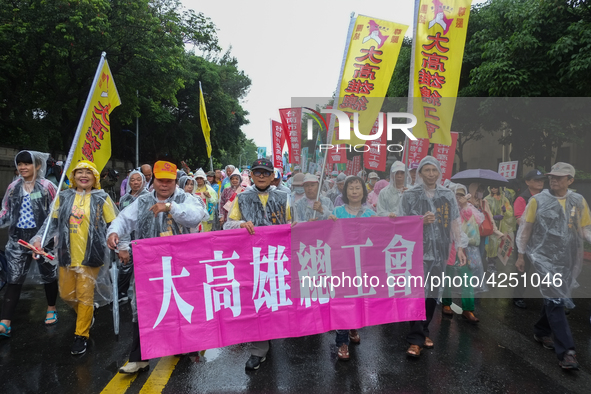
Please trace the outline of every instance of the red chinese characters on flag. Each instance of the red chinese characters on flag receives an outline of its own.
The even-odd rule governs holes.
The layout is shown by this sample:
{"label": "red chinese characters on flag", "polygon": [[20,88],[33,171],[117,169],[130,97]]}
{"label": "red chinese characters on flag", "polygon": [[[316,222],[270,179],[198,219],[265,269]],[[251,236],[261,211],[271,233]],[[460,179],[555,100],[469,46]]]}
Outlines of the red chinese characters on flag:
{"label": "red chinese characters on flag", "polygon": [[327,160],[327,164],[343,163],[341,164],[347,163],[346,151],[346,144],[342,144],[338,145],[335,145],[326,151],[328,155]]}
{"label": "red chinese characters on flag", "polygon": [[279,109],[281,120],[286,137],[288,138],[289,158],[289,163],[300,165],[301,157],[301,122],[302,112],[301,108],[288,108],[284,109]]}
{"label": "red chinese characters on flag", "polygon": [[457,132],[451,132],[452,142],[451,146],[442,145],[440,144],[434,144],[433,155],[440,163],[441,167],[442,175],[442,182],[446,180],[451,178],[453,165],[454,161],[458,134]]}
{"label": "red chinese characters on flag", "polygon": [[409,166],[414,163],[418,163],[428,154],[429,144],[430,144],[429,139],[419,138],[416,140],[409,140],[405,152],[404,150],[403,161],[405,164],[407,161],[406,157],[408,153],[408,164]]}
{"label": "red chinese characters on flag", "polygon": [[93,108],[91,124],[86,133],[86,139],[81,149],[83,156],[89,161],[94,162],[94,157],[93,153],[101,149],[101,142],[104,138],[104,134],[109,132],[110,121],[109,120],[109,111],[111,107],[111,103],[103,106],[99,100],[98,107]]}
{"label": "red chinese characters on flag", "polygon": [[283,168],[283,161],[282,152],[285,140],[282,124],[279,122],[272,120],[271,122],[272,144],[272,152],[274,167],[277,168]]}
{"label": "red chinese characters on flag", "polygon": [[346,169],[345,174],[349,176],[350,175],[357,175],[361,169],[361,156],[357,154],[352,160],[348,160]]}
{"label": "red chinese characters on flag", "polygon": [[[379,139],[368,141],[366,151],[364,154],[364,167],[369,170],[374,171],[385,171],[388,151],[386,147],[387,143],[387,133],[383,131]],[[379,125],[379,119],[377,119],[369,135],[373,135],[377,134]],[[386,113],[383,113],[383,125],[386,125]]]}

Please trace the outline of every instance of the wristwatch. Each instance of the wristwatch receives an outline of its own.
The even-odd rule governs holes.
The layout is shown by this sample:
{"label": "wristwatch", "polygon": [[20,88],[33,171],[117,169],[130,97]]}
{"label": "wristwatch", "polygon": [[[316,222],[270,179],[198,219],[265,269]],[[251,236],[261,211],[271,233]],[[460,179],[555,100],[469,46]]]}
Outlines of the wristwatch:
{"label": "wristwatch", "polygon": [[172,203],[168,202],[166,204],[165,202],[166,211],[169,212],[171,211],[171,204]]}

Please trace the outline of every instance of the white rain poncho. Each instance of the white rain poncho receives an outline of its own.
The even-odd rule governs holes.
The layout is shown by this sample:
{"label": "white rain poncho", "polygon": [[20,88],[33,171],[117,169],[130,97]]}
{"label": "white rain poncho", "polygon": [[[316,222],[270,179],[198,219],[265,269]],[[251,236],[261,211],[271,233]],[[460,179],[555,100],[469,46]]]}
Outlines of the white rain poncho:
{"label": "white rain poncho", "polygon": [[[79,302],[89,306],[96,302],[99,306],[109,304],[112,300],[112,287],[108,269],[111,262],[115,257],[107,247],[106,243],[107,219],[114,219],[118,212],[113,202],[107,193],[96,187],[89,192],[77,192],[75,179],[73,175],[77,169],[84,168],[91,169],[95,175],[95,187],[100,186],[98,172],[88,162],[80,161],[70,175],[72,188],[59,192],[55,205],[55,209],[52,218],[47,218],[35,236],[30,240],[31,244],[41,240],[46,226],[48,227],[47,235],[43,247],[47,247],[56,238],[56,259],[59,263],[60,270],[74,271],[79,275],[88,273],[83,267],[99,268],[97,276],[89,275],[83,282],[90,285],[94,285],[94,297],[82,299],[77,294],[89,294],[77,288],[70,293],[62,289],[60,293],[61,297],[70,304]],[[88,225],[85,231],[85,221]]]}
{"label": "white rain poncho", "polygon": [[399,171],[405,171],[405,167],[403,163],[399,161],[397,161],[392,164],[390,174],[390,185],[381,191],[379,195],[376,210],[378,216],[387,216],[391,213],[397,213],[402,197],[402,191],[396,187],[395,174]]}
{"label": "white rain poncho", "polygon": [[[454,244],[456,249],[466,247],[469,242],[461,230],[461,221],[455,193],[441,185],[442,174],[440,164],[433,156],[427,156],[420,161],[417,173],[417,184],[412,188],[404,192],[397,214],[399,216],[423,216],[428,212],[435,213],[436,222],[423,225],[423,265],[425,277],[442,276],[449,257],[451,244]],[[440,173],[434,189],[427,189],[419,174],[422,168],[428,164],[434,165]],[[442,288],[433,288],[429,286],[425,289],[427,298],[438,298]]]}
{"label": "white rain poncho", "polygon": [[[499,188],[500,199],[498,200],[491,194],[484,198],[487,202],[495,224],[498,230],[504,234],[513,234],[516,228],[516,220],[513,213],[513,208],[509,200],[505,197],[504,188]],[[489,237],[486,247],[487,257],[492,258],[497,257],[498,253],[498,249],[501,242],[501,238],[498,235],[494,234]],[[488,187],[489,194],[492,188]],[[505,210],[503,213],[503,207]]]}
{"label": "white rain poncho", "polygon": [[[536,269],[541,279],[546,279],[546,284],[540,283],[540,291],[545,298],[554,299],[558,303],[560,298],[566,307],[573,308],[574,304],[571,299],[572,292],[578,285],[577,278],[582,269],[583,261],[583,239],[591,243],[591,222],[588,205],[584,198],[579,194],[569,190],[563,198],[554,197],[548,189],[531,197],[522,216],[524,220],[518,231],[516,242],[519,251],[524,251]],[[559,200],[565,203],[563,207]]]}
{"label": "white rain poncho", "polygon": [[[32,252],[18,244],[19,237],[27,241],[36,234],[50,212],[51,204],[57,193],[56,185],[43,177],[46,171],[46,163],[50,154],[33,151],[20,151],[17,157],[23,153],[28,153],[33,164],[34,172],[33,181],[27,182],[20,176],[8,186],[2,202],[2,208],[0,212],[0,227],[9,227],[8,234],[8,241],[6,245],[7,271],[5,280],[10,284],[23,284],[30,268],[32,257]],[[50,283],[56,280],[56,266],[45,259],[39,259],[33,271],[33,283]],[[18,169],[18,164],[15,156],[15,165]],[[40,278],[36,273],[38,267]]]}

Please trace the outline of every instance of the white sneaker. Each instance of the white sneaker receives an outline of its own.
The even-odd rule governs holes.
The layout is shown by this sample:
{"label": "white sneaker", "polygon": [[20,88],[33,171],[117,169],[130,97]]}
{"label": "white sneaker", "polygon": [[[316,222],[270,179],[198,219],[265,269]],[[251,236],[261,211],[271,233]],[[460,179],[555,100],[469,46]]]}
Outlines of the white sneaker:
{"label": "white sneaker", "polygon": [[149,362],[128,362],[126,365],[119,369],[120,374],[121,373],[128,374],[135,374],[135,373],[147,371],[149,368]]}

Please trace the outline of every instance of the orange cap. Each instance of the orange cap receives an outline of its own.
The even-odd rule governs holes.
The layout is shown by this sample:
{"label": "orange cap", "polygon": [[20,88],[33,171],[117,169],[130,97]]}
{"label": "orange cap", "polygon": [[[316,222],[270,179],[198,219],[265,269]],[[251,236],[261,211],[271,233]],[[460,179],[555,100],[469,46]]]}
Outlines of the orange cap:
{"label": "orange cap", "polygon": [[153,171],[155,178],[162,179],[171,179],[176,180],[177,174],[177,166],[172,163],[164,161],[159,161],[155,163]]}

